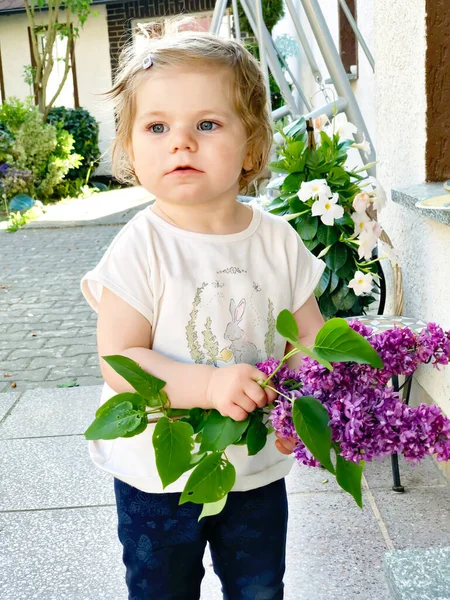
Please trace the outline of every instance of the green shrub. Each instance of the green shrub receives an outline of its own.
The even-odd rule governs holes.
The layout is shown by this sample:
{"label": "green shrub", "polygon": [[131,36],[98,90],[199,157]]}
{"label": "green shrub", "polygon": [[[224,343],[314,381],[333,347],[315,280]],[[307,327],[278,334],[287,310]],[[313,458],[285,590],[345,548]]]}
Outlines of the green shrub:
{"label": "green shrub", "polygon": [[[70,169],[78,167],[81,157],[73,152],[73,137],[60,126],[56,127],[51,124],[44,124],[39,109],[28,101],[22,102],[16,99],[11,99],[0,106],[0,130],[5,148],[4,156],[0,155],[0,161],[16,169],[31,172],[31,176],[27,182],[27,187],[22,191],[31,195],[38,199],[50,200],[56,187],[64,178]],[[2,150],[2,142],[0,138],[0,154]],[[14,143],[11,146],[11,137]]]}
{"label": "green shrub", "polygon": [[50,110],[47,122],[54,125],[59,124],[69,133],[73,136],[74,142],[74,151],[83,157],[80,165],[76,168],[71,168],[66,177],[72,180],[81,179],[86,181],[99,163],[100,156],[100,152],[98,144],[99,130],[99,126],[95,118],[91,116],[87,110],[80,108],[74,109],[63,107],[54,107]]}

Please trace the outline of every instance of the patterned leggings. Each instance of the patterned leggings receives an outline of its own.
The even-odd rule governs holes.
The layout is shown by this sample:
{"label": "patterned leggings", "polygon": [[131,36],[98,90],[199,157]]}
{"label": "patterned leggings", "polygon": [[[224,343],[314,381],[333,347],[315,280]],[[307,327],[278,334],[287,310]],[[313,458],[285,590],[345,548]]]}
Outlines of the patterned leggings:
{"label": "patterned leggings", "polygon": [[129,592],[128,600],[199,600],[201,583],[204,573],[202,560],[206,544],[209,541],[215,574],[221,579],[224,600],[281,600],[283,596],[283,577],[285,569],[285,552],[288,510],[284,479],[254,490],[230,493],[224,510],[218,515],[205,518],[198,522],[201,506],[191,503],[178,505],[180,493],[147,494],[116,479],[114,483],[117,505],[119,538],[123,546],[123,560],[126,567],[126,581]]}

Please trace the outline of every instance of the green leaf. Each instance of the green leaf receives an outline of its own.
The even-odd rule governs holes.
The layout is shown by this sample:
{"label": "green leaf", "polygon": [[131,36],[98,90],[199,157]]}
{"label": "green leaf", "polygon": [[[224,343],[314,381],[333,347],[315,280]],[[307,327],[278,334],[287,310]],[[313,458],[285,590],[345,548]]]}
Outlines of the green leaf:
{"label": "green leaf", "polygon": [[197,453],[191,454],[190,465],[193,466],[197,465],[200,461],[204,459],[206,455],[206,453],[199,453],[201,452]]}
{"label": "green leaf", "polygon": [[263,449],[266,443],[268,431],[266,426],[259,420],[253,420],[248,430],[246,438],[248,450],[248,455],[251,456],[256,455],[259,451]]}
{"label": "green leaf", "polygon": [[228,417],[222,416],[218,411],[214,409],[210,411],[202,431],[202,440],[200,448],[200,452],[209,451],[222,451],[228,446],[237,441],[242,435],[249,425],[249,417],[243,421],[236,421]]}
{"label": "green leaf", "polygon": [[368,340],[353,330],[345,320],[340,318],[335,318],[326,322],[317,334],[314,345],[314,351],[323,358],[331,362],[355,362],[361,364],[369,364],[374,367],[379,369],[383,368],[383,361]]}
{"label": "green leaf", "polygon": [[359,465],[350,461],[345,460],[340,454],[337,454],[336,471],[336,479],[341,488],[351,494],[360,508],[363,508],[362,503],[362,476],[364,468],[364,461],[361,461]]}
{"label": "green leaf", "polygon": [[204,504],[200,515],[198,521],[205,517],[209,516],[213,516],[220,513],[226,505],[228,494],[221,499],[216,502],[210,503],[206,503]]}
{"label": "green leaf", "polygon": [[356,302],[357,298],[352,289],[345,284],[343,286],[337,289],[337,291],[331,295],[331,299],[336,308],[343,311],[347,311],[351,309]]}
{"label": "green leaf", "polygon": [[298,326],[292,313],[288,310],[284,308],[279,314],[277,318],[276,325],[277,332],[293,345],[295,345],[298,343],[299,333]]}
{"label": "green leaf", "polygon": [[189,416],[180,420],[189,423],[192,427],[195,433],[200,432],[203,426],[206,421],[208,414],[206,410],[198,408],[193,408],[189,410]]}
{"label": "green leaf", "polygon": [[287,176],[284,181],[282,187],[283,193],[295,193],[299,191],[300,185],[304,180],[304,175],[299,173],[294,173]]}
{"label": "green leaf", "polygon": [[143,419],[147,420],[147,414],[141,411],[136,411],[131,403],[125,401],[107,410],[103,411],[101,415],[94,420],[84,434],[87,440],[97,440],[102,439],[106,440],[115,439],[123,436],[134,431],[142,424]]}
{"label": "green leaf", "polygon": [[109,412],[109,411],[123,402],[129,402],[135,410],[146,411],[146,404],[144,399],[140,395],[136,393],[127,392],[125,393],[121,393],[114,396],[107,401],[98,408],[95,414],[96,417],[100,417],[104,415]]}
{"label": "green leaf", "polygon": [[350,177],[348,173],[341,167],[334,167],[330,169],[327,179],[328,183],[334,186],[339,186],[344,185],[350,181]]}
{"label": "green leaf", "polygon": [[120,355],[101,357],[138,392],[142,396],[146,399],[147,405],[153,407],[160,406],[163,401],[163,396],[159,393],[165,385],[165,382],[153,376],[142,369],[136,362],[129,358]]}
{"label": "green leaf", "polygon": [[162,417],[156,424],[152,439],[153,444],[155,451],[155,455],[157,470],[164,488],[175,481],[185,472],[191,468],[191,452],[194,447],[193,430],[189,424],[179,421],[171,421],[166,417]]}
{"label": "green leaf", "polygon": [[303,396],[295,400],[293,406],[293,420],[295,429],[302,441],[316,459],[330,472],[334,474],[335,470],[331,460],[330,452],[332,443],[331,436],[331,430],[328,424],[330,419],[326,409],[316,398],[309,396]]}
{"label": "green leaf", "polygon": [[298,233],[303,240],[309,240],[313,239],[316,235],[317,230],[319,222],[318,217],[314,217],[307,214],[297,218],[296,227]]}
{"label": "green leaf", "polygon": [[339,283],[340,279],[336,272],[332,271],[331,274],[331,275],[329,290],[330,295],[337,287]]}
{"label": "green leaf", "polygon": [[339,231],[335,226],[320,225],[317,234],[319,241],[325,246],[329,246],[334,244],[338,241],[340,236]]}
{"label": "green leaf", "polygon": [[236,472],[234,466],[218,452],[213,452],[199,463],[190,476],[181,495],[179,503],[193,502],[198,504],[211,503],[219,501],[230,492],[236,480]]}
{"label": "green leaf", "polygon": [[336,271],[346,263],[347,259],[347,247],[343,244],[338,242],[332,246],[324,258],[325,262],[331,271]]}
{"label": "green leaf", "polygon": [[325,291],[327,288],[331,277],[331,273],[329,269],[326,268],[323,273],[319,282],[315,289],[315,296],[319,298]]}

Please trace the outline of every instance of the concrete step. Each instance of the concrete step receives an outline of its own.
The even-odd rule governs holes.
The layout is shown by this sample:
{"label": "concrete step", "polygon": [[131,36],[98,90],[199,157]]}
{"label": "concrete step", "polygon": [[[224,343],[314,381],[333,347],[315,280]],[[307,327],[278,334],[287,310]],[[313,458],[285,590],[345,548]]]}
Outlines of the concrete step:
{"label": "concrete step", "polygon": [[396,550],[386,553],[384,561],[385,574],[394,600],[450,600],[450,547],[439,548]]}

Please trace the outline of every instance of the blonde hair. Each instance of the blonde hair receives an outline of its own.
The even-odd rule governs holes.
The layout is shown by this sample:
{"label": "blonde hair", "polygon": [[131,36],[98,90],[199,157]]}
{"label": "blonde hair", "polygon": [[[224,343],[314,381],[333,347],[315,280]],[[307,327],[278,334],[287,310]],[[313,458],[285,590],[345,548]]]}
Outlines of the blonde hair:
{"label": "blonde hair", "polygon": [[[272,121],[268,108],[265,81],[256,59],[237,41],[216,36],[207,32],[193,31],[173,34],[159,38],[151,37],[155,25],[139,25],[147,38],[138,52],[134,46],[129,45],[122,51],[112,89],[104,95],[113,101],[117,130],[112,149],[112,164],[114,176],[121,182],[134,184],[139,183],[128,155],[127,148],[130,144],[132,128],[135,112],[135,93],[138,86],[150,72],[169,66],[196,65],[201,64],[214,67],[218,65],[231,68],[233,76],[232,95],[235,111],[241,119],[247,132],[247,145],[252,163],[252,168],[246,172],[243,168],[239,181],[239,191],[248,190],[249,184],[257,178],[266,168],[273,139]],[[148,69],[143,69],[143,60],[150,55],[152,60],[152,66]]]}

